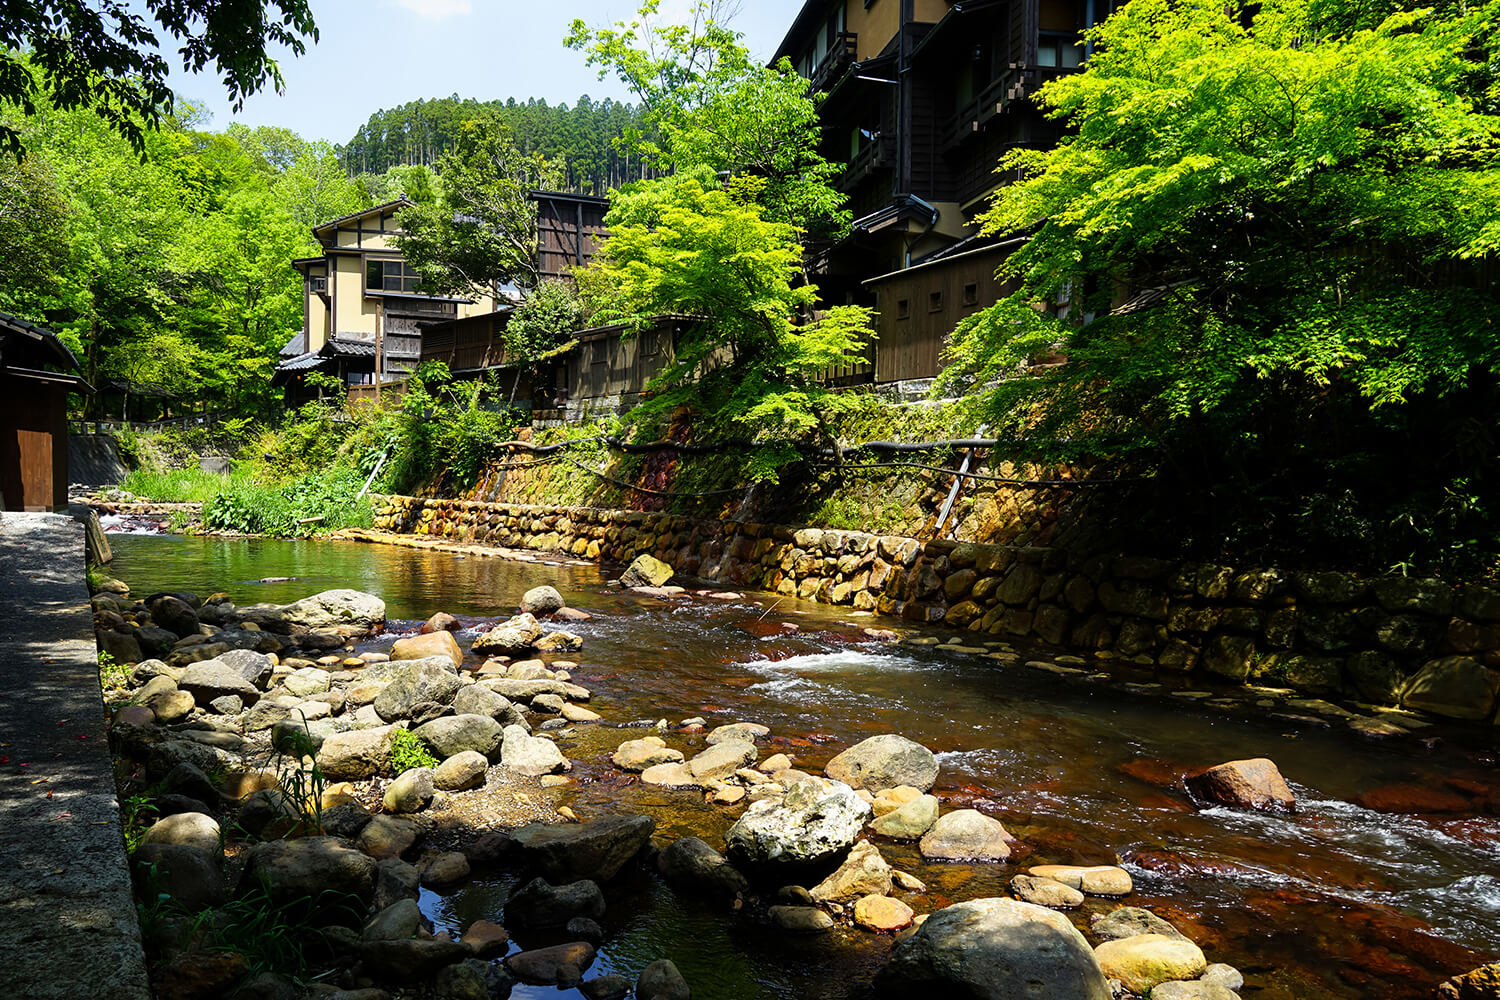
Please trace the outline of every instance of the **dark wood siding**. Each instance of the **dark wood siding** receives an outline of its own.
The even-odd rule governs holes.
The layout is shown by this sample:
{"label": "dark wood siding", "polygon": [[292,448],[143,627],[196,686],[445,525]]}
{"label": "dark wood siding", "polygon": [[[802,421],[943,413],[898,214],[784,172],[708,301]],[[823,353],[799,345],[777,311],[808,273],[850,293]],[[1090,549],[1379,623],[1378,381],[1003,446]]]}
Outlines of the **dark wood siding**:
{"label": "dark wood siding", "polygon": [[561,277],[576,267],[590,260],[606,233],[604,220],[607,204],[604,200],[571,196],[550,196],[544,193],[536,193],[532,196],[538,207],[538,272],[544,277]]}
{"label": "dark wood siding", "polygon": [[[942,369],[941,358],[948,336],[960,320],[1000,300],[1006,289],[993,275],[1004,254],[997,248],[903,272],[876,282],[878,314],[874,380],[879,383],[934,377]],[[903,319],[900,304],[903,300],[907,303]],[[973,301],[965,301],[967,291],[971,293]]]}
{"label": "dark wood siding", "polygon": [[25,377],[0,376],[0,390],[6,399],[5,416],[0,421],[0,488],[6,510],[57,510],[67,507],[67,463],[66,387]]}
{"label": "dark wood siding", "polygon": [[441,361],[447,364],[452,372],[465,372],[498,366],[505,363],[503,332],[509,312],[497,312],[468,317],[427,327],[423,332],[421,355],[421,361]]}

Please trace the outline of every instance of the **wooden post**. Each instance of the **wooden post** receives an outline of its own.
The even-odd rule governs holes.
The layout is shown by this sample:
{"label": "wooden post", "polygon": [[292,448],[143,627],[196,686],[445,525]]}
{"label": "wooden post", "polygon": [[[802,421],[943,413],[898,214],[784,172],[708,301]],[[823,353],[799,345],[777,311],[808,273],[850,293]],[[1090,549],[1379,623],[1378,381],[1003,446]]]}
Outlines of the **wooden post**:
{"label": "wooden post", "polygon": [[375,359],[374,366],[374,402],[377,409],[380,405],[381,383],[383,360],[384,318],[384,304],[383,299],[378,299],[376,309]]}

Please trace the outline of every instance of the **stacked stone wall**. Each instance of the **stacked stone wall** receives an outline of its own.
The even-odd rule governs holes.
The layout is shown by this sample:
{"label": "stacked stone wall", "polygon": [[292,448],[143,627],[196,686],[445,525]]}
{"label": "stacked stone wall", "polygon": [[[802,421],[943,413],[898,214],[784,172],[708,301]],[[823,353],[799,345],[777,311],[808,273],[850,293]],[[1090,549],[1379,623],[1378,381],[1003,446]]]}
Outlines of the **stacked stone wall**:
{"label": "stacked stone wall", "polygon": [[375,500],[376,529],[624,563],[645,552],[688,576],[922,622],[935,622],[1006,639],[1036,639],[1174,674],[1199,674],[1422,709],[1455,718],[1492,719],[1500,686],[1500,586],[1398,577],[1369,578],[1334,572],[1301,573],[1143,558],[1082,555],[1059,548],[971,543],[632,511],[383,496]]}

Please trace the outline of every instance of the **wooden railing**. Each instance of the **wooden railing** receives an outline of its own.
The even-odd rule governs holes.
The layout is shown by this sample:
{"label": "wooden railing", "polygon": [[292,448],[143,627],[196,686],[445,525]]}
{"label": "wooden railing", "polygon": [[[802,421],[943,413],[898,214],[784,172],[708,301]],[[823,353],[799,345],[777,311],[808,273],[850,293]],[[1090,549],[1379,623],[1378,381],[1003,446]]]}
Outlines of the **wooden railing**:
{"label": "wooden railing", "polygon": [[214,410],[155,421],[137,421],[104,419],[98,420],[68,420],[69,433],[80,434],[118,433],[124,431],[152,432],[161,430],[208,426],[221,422],[225,415],[223,411]]}
{"label": "wooden railing", "polygon": [[841,32],[835,38],[830,48],[813,72],[810,82],[813,90],[824,90],[830,82],[835,82],[847,67],[854,63],[857,53],[857,33]]}

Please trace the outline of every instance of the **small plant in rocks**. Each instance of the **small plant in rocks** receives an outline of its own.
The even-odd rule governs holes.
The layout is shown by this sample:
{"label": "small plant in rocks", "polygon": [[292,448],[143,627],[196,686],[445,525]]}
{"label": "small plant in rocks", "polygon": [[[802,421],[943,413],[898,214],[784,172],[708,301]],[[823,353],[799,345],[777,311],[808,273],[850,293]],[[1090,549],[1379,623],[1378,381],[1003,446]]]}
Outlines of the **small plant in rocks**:
{"label": "small plant in rocks", "polygon": [[394,774],[399,775],[410,769],[421,767],[435,768],[441,763],[415,735],[408,730],[398,728],[393,735],[390,754]]}

